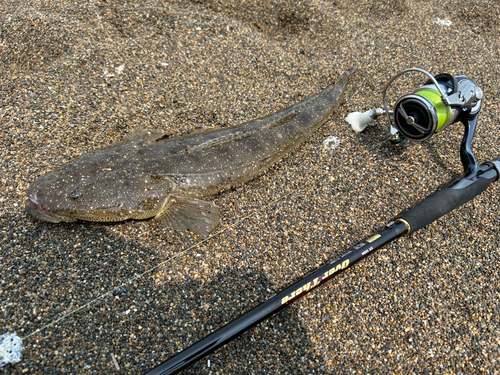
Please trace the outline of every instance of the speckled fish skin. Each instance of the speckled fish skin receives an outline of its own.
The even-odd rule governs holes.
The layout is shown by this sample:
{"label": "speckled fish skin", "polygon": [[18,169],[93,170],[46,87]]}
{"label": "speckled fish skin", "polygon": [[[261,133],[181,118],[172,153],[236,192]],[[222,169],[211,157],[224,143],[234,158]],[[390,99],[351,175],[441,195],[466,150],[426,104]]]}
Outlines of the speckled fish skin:
{"label": "speckled fish skin", "polygon": [[325,122],[334,110],[350,76],[356,70],[352,68],[339,83],[295,105],[271,115],[238,126],[194,132],[186,136],[172,137],[162,132],[140,131],[131,134],[123,141],[84,155],[41,177],[32,183],[27,193],[26,211],[41,221],[66,222],[80,220],[110,222],[154,217],[163,224],[177,230],[188,230],[199,235],[208,235],[219,222],[219,209],[211,203],[200,199],[217,193],[224,189],[244,183],[258,176],[304,140],[321,125]]}

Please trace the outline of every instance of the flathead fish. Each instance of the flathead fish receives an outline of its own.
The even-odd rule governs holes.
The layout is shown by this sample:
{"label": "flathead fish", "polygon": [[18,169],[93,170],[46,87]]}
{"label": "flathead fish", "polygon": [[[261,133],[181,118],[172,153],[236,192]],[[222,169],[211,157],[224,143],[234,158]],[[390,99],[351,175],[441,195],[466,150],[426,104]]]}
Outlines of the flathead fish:
{"label": "flathead fish", "polygon": [[200,131],[187,135],[174,137],[162,132],[141,130],[128,135],[125,140],[81,156],[46,174],[34,181],[28,189],[26,207],[27,212],[39,220],[51,222],[73,222],[77,220],[108,222],[153,218],[165,226],[182,231],[187,230],[202,236],[209,234],[219,222],[219,208],[210,202],[200,199],[216,194],[225,189],[245,183],[262,173],[303,141],[332,115],[350,75],[356,70],[352,68],[340,82],[297,104],[271,115],[237,126]]}

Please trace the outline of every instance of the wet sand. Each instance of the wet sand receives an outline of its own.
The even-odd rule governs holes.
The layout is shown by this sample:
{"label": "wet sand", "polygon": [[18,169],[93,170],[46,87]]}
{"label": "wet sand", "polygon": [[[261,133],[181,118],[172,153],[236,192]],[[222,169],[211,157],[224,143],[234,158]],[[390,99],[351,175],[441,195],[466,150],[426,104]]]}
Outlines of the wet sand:
{"label": "wet sand", "polygon": [[[437,73],[466,74],[482,87],[485,97],[473,148],[479,161],[492,160],[500,154],[498,115],[500,108],[500,5],[495,1],[395,1],[199,1],[6,1],[0,7],[0,334],[15,333],[24,340],[21,362],[3,367],[0,372],[18,374],[61,374],[142,373],[263,301],[321,265],[345,253],[389,222],[396,214],[411,207],[462,172],[458,150],[464,129],[459,123],[423,143],[406,142],[396,147],[387,142],[387,122],[383,118],[356,135],[343,118],[349,113],[381,106],[381,89],[390,77],[404,68],[419,67]],[[190,374],[492,373],[500,372],[499,187],[497,183],[473,201],[413,235],[399,239],[183,372]],[[210,199],[221,208],[222,222],[211,238],[199,244],[158,226],[151,220],[108,224],[98,223],[52,224],[35,221],[24,212],[25,190],[35,178],[88,151],[119,140],[137,128],[158,129],[183,134],[204,126],[229,126],[267,114],[305,99],[338,79],[353,65],[359,69],[334,115],[309,140],[258,179]],[[390,101],[426,80],[417,74],[390,91]],[[331,135],[341,139],[335,150],[325,150],[321,143]]]}

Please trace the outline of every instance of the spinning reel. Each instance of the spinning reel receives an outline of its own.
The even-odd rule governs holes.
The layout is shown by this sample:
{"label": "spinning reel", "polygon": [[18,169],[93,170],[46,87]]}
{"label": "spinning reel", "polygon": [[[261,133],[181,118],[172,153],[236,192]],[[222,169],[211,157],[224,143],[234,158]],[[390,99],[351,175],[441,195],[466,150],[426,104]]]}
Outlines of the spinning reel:
{"label": "spinning reel", "polygon": [[[422,69],[416,68],[410,68],[400,72],[390,79],[383,89],[383,108],[373,109],[364,113],[354,112],[348,115],[346,119],[357,133],[363,131],[367,124],[386,114],[390,125],[391,143],[397,143],[406,138],[416,141],[423,141],[428,139],[436,133],[442,131],[455,122],[463,122],[465,129],[460,150],[460,155],[464,170],[464,178],[474,178],[478,169],[477,161],[471,150],[471,143],[476,128],[479,112],[482,104],[483,92],[471,79],[464,75],[454,76],[447,74],[441,74],[434,76]],[[403,96],[397,100],[392,111],[387,109],[386,92],[389,86],[400,76],[408,72],[420,72],[426,74],[429,78],[422,86],[412,93]]]}

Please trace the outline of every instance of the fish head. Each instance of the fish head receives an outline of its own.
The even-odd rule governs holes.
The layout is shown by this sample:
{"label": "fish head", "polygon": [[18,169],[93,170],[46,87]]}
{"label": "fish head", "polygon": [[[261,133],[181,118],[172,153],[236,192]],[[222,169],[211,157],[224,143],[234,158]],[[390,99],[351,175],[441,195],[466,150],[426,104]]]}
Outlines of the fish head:
{"label": "fish head", "polygon": [[38,220],[52,222],[73,222],[77,220],[108,222],[125,220],[130,218],[143,219],[154,216],[162,210],[175,187],[175,183],[169,178],[148,175],[141,171],[121,168],[105,168],[98,166],[78,168],[74,165],[69,165],[63,168],[48,173],[33,182],[27,192],[27,201],[25,207],[28,213]]}

